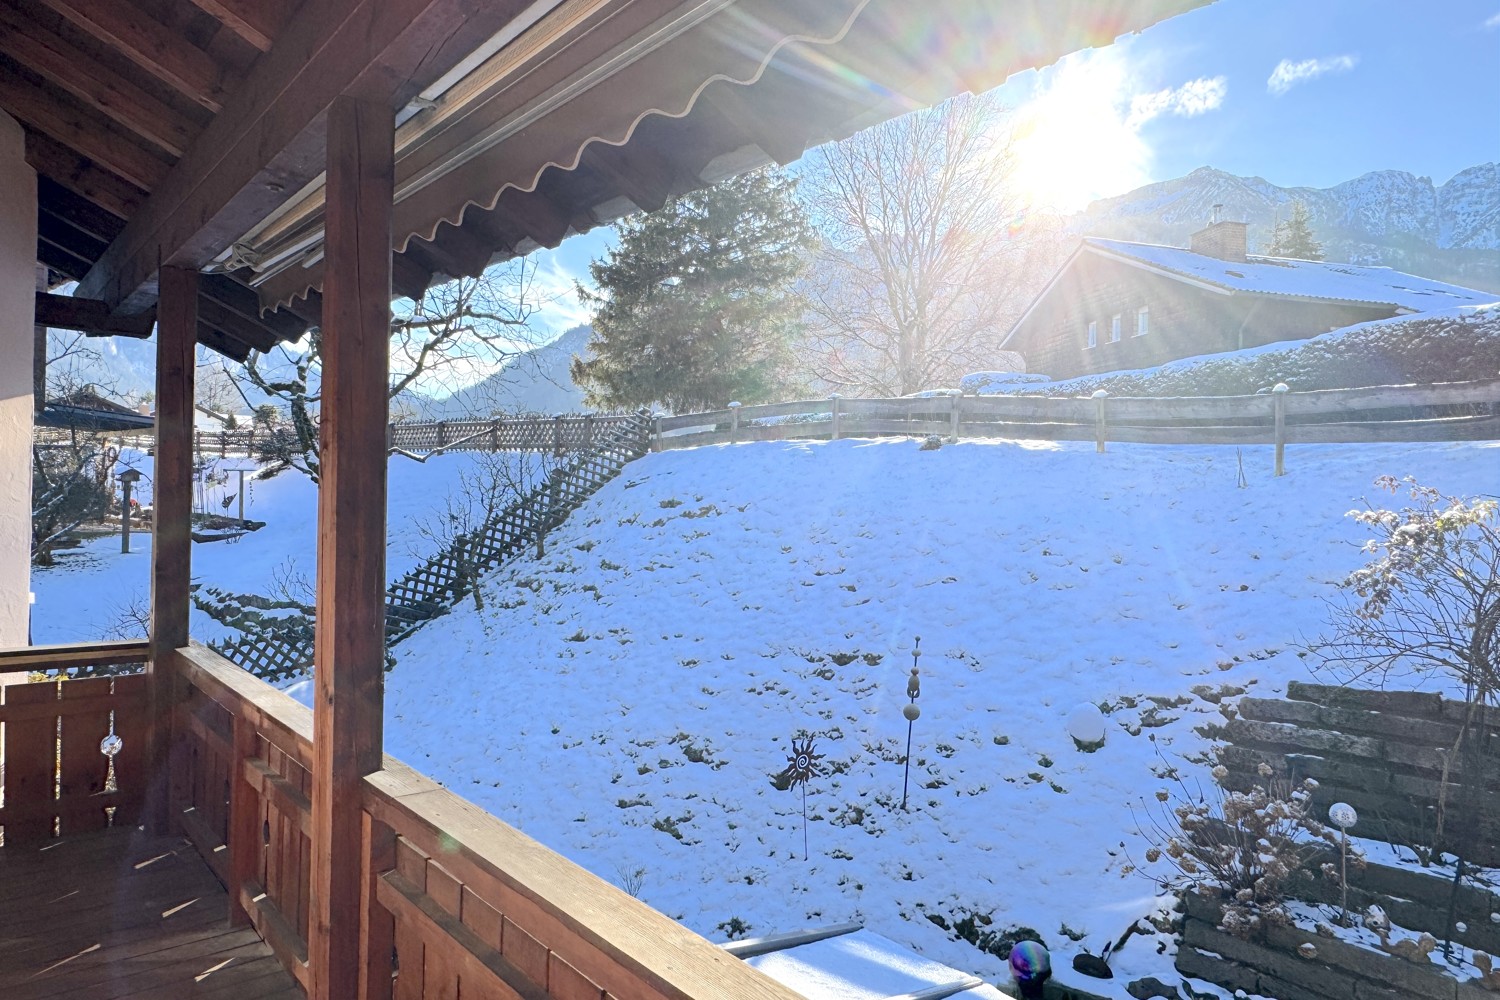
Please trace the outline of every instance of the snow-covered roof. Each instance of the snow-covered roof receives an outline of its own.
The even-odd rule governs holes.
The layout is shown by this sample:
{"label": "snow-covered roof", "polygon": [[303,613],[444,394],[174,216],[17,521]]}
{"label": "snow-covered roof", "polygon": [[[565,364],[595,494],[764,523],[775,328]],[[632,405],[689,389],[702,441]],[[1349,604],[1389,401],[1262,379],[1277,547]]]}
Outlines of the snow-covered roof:
{"label": "snow-covered roof", "polygon": [[1184,278],[1233,293],[1252,293],[1341,302],[1354,302],[1387,305],[1403,311],[1426,312],[1457,306],[1486,304],[1500,300],[1500,293],[1477,290],[1405,273],[1386,267],[1250,255],[1245,262],[1225,260],[1181,248],[1089,237],[1084,241],[1084,247],[1172,276]]}

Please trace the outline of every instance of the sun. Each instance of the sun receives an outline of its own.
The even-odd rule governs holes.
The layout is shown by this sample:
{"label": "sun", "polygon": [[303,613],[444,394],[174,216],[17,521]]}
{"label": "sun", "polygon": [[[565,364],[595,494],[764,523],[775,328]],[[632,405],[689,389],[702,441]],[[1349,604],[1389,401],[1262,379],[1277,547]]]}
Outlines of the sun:
{"label": "sun", "polygon": [[1091,200],[1125,192],[1148,181],[1149,150],[1130,117],[1130,95],[1122,67],[1110,59],[1068,59],[1049,72],[1035,96],[1018,108],[1013,150],[1017,191],[1035,208],[1065,213],[1081,210]]}

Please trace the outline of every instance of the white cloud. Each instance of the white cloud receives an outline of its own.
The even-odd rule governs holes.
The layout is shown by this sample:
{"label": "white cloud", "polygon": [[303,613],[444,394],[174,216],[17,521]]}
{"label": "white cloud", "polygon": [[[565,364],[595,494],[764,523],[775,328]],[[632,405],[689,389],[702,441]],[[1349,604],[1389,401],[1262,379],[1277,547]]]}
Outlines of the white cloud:
{"label": "white cloud", "polygon": [[1222,105],[1227,91],[1227,79],[1223,75],[1210,78],[1205,77],[1192,80],[1176,88],[1168,88],[1135,96],[1131,99],[1128,123],[1136,127],[1162,114],[1171,114],[1186,117],[1196,116],[1218,108]]}
{"label": "white cloud", "polygon": [[1496,13],[1487,19],[1484,23],[1484,28],[1490,30],[1500,28],[1500,13]]}
{"label": "white cloud", "polygon": [[1266,82],[1268,91],[1280,97],[1296,85],[1329,73],[1341,73],[1351,71],[1358,62],[1358,56],[1348,54],[1322,58],[1297,61],[1285,59],[1278,63]]}

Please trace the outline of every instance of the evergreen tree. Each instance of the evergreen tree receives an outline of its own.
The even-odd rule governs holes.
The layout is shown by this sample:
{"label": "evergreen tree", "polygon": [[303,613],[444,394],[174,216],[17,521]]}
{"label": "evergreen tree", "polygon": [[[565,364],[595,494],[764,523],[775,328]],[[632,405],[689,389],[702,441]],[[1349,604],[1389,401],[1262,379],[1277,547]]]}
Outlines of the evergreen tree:
{"label": "evergreen tree", "polygon": [[1314,237],[1309,221],[1309,215],[1304,202],[1296,201],[1292,206],[1290,219],[1283,221],[1278,221],[1273,229],[1272,240],[1265,253],[1270,256],[1316,261],[1324,260],[1324,245]]}
{"label": "evergreen tree", "polygon": [[736,400],[748,403],[767,400],[784,390],[790,339],[802,310],[792,289],[812,240],[811,228],[794,198],[795,181],[777,170],[760,170],[669,201],[657,212],[629,217],[619,224],[619,247],[589,267],[598,293],[579,287],[580,299],[595,310],[588,357],[574,357],[570,372],[591,406],[616,410],[660,403],[680,412],[717,408]]}

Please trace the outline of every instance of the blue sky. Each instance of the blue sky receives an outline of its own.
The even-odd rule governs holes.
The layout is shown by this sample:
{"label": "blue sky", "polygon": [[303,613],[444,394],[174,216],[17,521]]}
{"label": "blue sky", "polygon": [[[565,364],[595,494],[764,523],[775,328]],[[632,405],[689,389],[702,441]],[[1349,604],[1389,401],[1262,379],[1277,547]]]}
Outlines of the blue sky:
{"label": "blue sky", "polygon": [[[1326,187],[1378,168],[1404,170],[1442,183],[1464,167],[1500,160],[1500,0],[1219,0],[1104,48],[1075,54],[1050,68],[1018,74],[996,92],[1018,112],[1032,145],[1034,182],[1060,209],[1080,209],[1090,198],[1118,194],[1150,181],[1170,179],[1205,165],[1283,185]],[[571,239],[557,250],[537,255],[541,274],[560,297],[539,319],[554,333],[585,319],[573,296],[563,293],[612,242],[607,229]]]}

